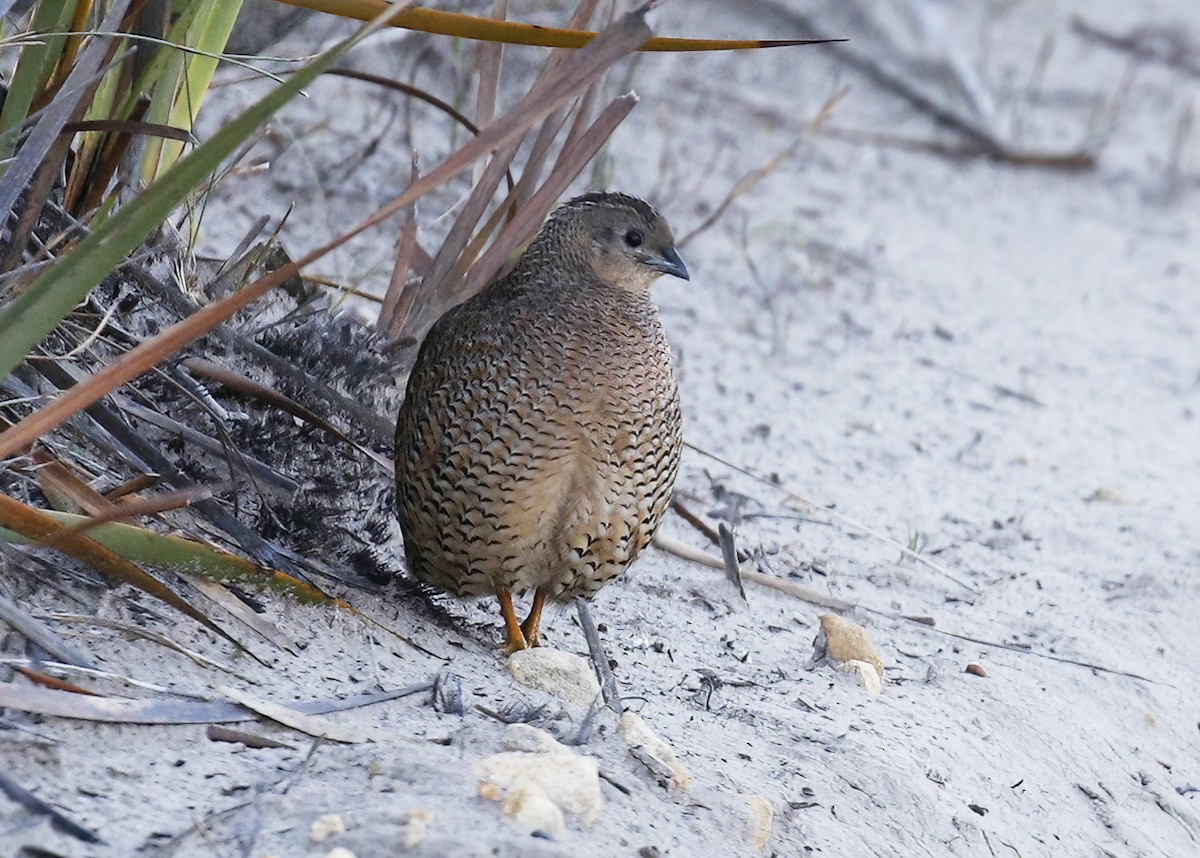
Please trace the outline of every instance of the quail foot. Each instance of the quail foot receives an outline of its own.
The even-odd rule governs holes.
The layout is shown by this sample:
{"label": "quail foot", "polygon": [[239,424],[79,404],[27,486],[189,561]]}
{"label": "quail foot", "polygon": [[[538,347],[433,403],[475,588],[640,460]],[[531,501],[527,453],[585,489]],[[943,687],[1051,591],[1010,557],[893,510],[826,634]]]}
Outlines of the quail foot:
{"label": "quail foot", "polygon": [[[461,597],[496,596],[505,622],[507,651],[539,645],[539,622],[545,601],[589,597],[624,571],[649,543],[667,507],[682,451],[680,404],[670,348],[648,289],[662,273],[689,279],[668,224],[650,205],[630,195],[604,192],[580,196],[555,209],[511,272],[440,318],[425,338],[409,379],[396,430],[397,507],[409,569],[420,581]],[[512,596],[533,590],[532,606],[524,622],[518,622]]]}

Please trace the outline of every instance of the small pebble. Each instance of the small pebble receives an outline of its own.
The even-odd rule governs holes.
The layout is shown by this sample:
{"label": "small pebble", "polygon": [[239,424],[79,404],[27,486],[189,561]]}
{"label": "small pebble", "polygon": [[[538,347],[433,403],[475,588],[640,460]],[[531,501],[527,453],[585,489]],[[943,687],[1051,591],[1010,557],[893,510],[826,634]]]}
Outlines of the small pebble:
{"label": "small pebble", "polygon": [[337,834],[345,833],[346,829],[343,819],[337,814],[328,814],[322,816],[313,822],[310,828],[310,840],[315,843],[320,843]]}
{"label": "small pebble", "polygon": [[774,809],[770,801],[761,795],[749,795],[748,800],[748,808],[751,848],[752,852],[757,853],[762,852],[766,847],[770,839],[773,829]]}
{"label": "small pebble", "polygon": [[670,744],[653,732],[641,717],[631,712],[626,712],[621,718],[620,726],[633,755],[657,775],[660,768],[666,776],[671,787],[686,792],[691,787],[692,775],[685,765],[679,760]]}
{"label": "small pebble", "polygon": [[838,662],[859,661],[865,662],[873,666],[882,680],[884,673],[884,664],[868,632],[860,626],[848,622],[835,614],[824,614],[819,617],[821,630],[816,643],[816,658],[828,657]]}
{"label": "small pebble", "polygon": [[508,659],[507,663],[510,674],[520,683],[554,695],[566,702],[586,709],[601,692],[593,667],[589,661],[575,654],[543,647],[515,651]]}

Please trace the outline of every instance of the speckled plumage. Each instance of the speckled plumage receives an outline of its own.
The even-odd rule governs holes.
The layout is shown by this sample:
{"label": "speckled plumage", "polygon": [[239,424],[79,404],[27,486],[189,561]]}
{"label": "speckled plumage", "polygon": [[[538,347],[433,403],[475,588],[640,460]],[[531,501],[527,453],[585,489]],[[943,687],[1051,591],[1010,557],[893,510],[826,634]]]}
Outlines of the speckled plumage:
{"label": "speckled plumage", "polygon": [[[537,588],[539,597],[525,631],[535,644],[541,598],[563,600],[590,595],[627,568],[651,539],[668,504],[682,449],[680,405],[669,345],[646,289],[664,271],[687,277],[666,223],[643,201],[617,194],[589,194],[555,211],[512,272],[481,293],[445,314],[426,336],[411,374],[396,431],[398,510],[410,569],[419,580],[460,596],[500,595]],[[510,624],[510,648],[520,647]]]}

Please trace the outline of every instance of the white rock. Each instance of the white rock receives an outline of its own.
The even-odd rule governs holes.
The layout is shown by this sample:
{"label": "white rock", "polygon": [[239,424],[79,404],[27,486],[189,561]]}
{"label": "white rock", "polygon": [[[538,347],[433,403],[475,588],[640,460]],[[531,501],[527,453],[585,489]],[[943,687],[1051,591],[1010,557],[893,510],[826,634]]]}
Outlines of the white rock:
{"label": "white rock", "polygon": [[404,837],[403,848],[407,850],[414,848],[426,839],[428,835],[428,830],[434,819],[434,814],[429,809],[421,808],[408,813],[405,817],[406,829]]}
{"label": "white rock", "polygon": [[322,816],[313,822],[310,827],[310,838],[313,843],[321,843],[336,834],[345,833],[346,829],[343,819],[337,814],[328,814]]}
{"label": "white rock", "polygon": [[574,754],[572,750],[558,741],[548,733],[531,725],[522,723],[515,723],[507,726],[502,736],[501,743],[505,750],[532,753],[561,753]]}
{"label": "white rock", "polygon": [[[509,812],[508,799],[521,790],[540,790],[560,811],[574,815],[590,826],[598,819],[603,805],[600,788],[598,762],[594,759],[567,751],[548,753],[506,752],[493,755],[480,761],[476,766],[480,779],[480,794],[487,798],[506,801],[505,812]],[[513,815],[528,803],[537,809],[540,799],[535,793],[514,799]]]}
{"label": "white rock", "polygon": [[325,854],[325,858],[358,858],[350,849],[343,847],[336,847]]}
{"label": "white rock", "polygon": [[554,838],[561,838],[566,832],[565,818],[562,811],[542,788],[527,783],[510,791],[505,795],[502,809],[506,816],[512,819],[516,825],[529,834],[538,833]]}
{"label": "white rock", "polygon": [[765,849],[770,839],[773,829],[774,809],[770,801],[761,795],[748,795],[749,833],[752,851],[756,853],[761,852]]}
{"label": "white rock", "polygon": [[839,663],[856,661],[868,663],[876,672],[878,678],[881,682],[884,675],[884,664],[868,632],[862,627],[848,622],[833,614],[820,615],[820,631],[815,642],[814,654],[816,659],[827,658]]}
{"label": "white rock", "polygon": [[855,677],[870,696],[878,696],[882,690],[882,682],[879,674],[873,665],[864,661],[856,660],[850,660],[838,664],[838,670],[851,675]]}
{"label": "white rock", "polygon": [[542,647],[515,651],[508,659],[508,668],[512,676],[520,683],[552,694],[567,702],[586,709],[600,693],[600,688],[590,661],[571,653]]}
{"label": "white rock", "polygon": [[644,764],[653,771],[661,768],[667,774],[671,786],[682,791],[689,790],[693,776],[687,768],[677,757],[671,746],[663,739],[653,732],[640,716],[628,711],[621,718],[621,727],[631,751]]}

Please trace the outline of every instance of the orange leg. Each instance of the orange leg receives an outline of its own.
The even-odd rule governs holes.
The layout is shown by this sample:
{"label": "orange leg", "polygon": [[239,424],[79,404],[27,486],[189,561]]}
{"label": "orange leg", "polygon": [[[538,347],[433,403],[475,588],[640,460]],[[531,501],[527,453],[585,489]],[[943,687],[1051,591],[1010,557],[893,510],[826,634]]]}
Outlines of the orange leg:
{"label": "orange leg", "polygon": [[521,624],[520,629],[529,647],[540,647],[539,623],[546,596],[544,588],[538,587],[535,592],[533,603],[529,614],[525,621]]}
{"label": "orange leg", "polygon": [[511,591],[505,588],[497,587],[496,594],[501,607],[501,611],[506,627],[506,640],[504,646],[505,652],[512,653],[529,647],[513,608]]}

